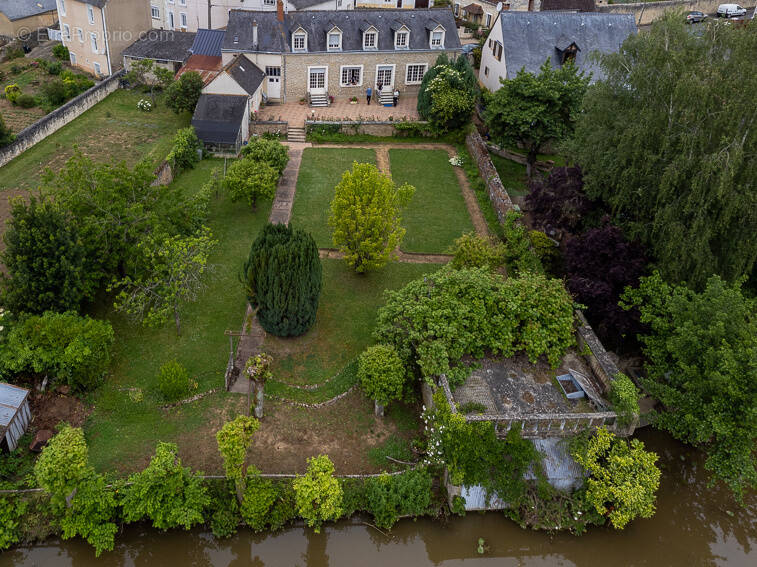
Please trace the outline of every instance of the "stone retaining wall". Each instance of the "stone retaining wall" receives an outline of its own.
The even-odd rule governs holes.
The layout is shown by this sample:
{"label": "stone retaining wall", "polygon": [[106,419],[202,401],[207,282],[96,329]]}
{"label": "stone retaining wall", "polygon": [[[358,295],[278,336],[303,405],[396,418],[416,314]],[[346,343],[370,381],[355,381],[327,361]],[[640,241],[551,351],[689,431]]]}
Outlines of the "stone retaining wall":
{"label": "stone retaining wall", "polygon": [[486,185],[491,203],[499,219],[500,223],[504,223],[507,212],[515,208],[505,189],[489,155],[487,147],[479,133],[476,131],[466,136],[466,146],[472,158],[478,166],[479,172]]}
{"label": "stone retaining wall", "polygon": [[[312,127],[325,126],[338,126],[340,132],[350,135],[356,135],[360,134],[365,135],[385,137],[402,137],[405,132],[396,128],[398,122],[394,121],[372,121],[368,122],[362,121],[334,121],[306,120],[305,124],[308,133]],[[423,127],[428,123],[423,121],[413,122]],[[405,124],[408,122],[400,122]]]}
{"label": "stone retaining wall", "polygon": [[584,357],[596,377],[601,381],[606,393],[610,390],[611,384],[615,376],[619,373],[619,369],[610,357],[597,336],[583,314],[580,310],[575,310],[574,313],[578,321],[576,331],[576,335],[579,351]]}
{"label": "stone retaining wall", "polygon": [[0,150],[0,168],[19,155],[76,118],[119,88],[119,81],[125,71],[121,70],[54,110],[38,121],[21,131],[17,136],[15,141]]}
{"label": "stone retaining wall", "polygon": [[250,135],[261,135],[265,133],[278,133],[284,138],[286,137],[288,129],[288,122],[284,121],[252,121],[250,124]]}

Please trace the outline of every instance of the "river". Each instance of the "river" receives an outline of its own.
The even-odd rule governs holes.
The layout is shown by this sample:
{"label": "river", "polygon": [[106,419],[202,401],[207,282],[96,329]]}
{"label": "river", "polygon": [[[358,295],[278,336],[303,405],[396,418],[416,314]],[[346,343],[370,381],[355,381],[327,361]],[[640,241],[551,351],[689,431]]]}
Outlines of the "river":
{"label": "river", "polygon": [[[120,567],[143,566],[283,567],[396,566],[504,566],[641,565],[693,567],[703,565],[757,566],[757,495],[749,494],[745,508],[738,507],[723,487],[708,488],[701,455],[655,431],[647,429],[639,432],[647,447],[659,453],[663,474],[656,515],[652,519],[635,521],[622,532],[597,527],[580,537],[563,534],[554,535],[521,529],[499,513],[471,514],[442,523],[429,520],[405,521],[398,524],[388,537],[356,519],[325,527],[320,535],[302,527],[294,527],[272,535],[256,535],[244,530],[229,540],[216,540],[206,530],[161,533],[142,527],[130,526],[118,537],[115,551],[95,560],[92,548],[78,540],[64,542],[52,541],[35,547],[11,550],[0,555],[0,567],[19,566],[54,567],[104,565]],[[484,556],[477,556],[476,545],[478,538],[485,538],[488,548]]]}

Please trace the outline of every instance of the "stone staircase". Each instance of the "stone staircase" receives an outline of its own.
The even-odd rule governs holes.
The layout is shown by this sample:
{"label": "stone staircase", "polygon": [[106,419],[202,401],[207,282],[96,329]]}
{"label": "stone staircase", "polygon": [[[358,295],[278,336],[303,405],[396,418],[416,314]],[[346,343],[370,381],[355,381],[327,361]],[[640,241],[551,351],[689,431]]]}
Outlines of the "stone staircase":
{"label": "stone staircase", "polygon": [[379,103],[383,106],[393,106],[393,89],[387,89],[382,90],[379,94]]}
{"label": "stone staircase", "polygon": [[304,126],[299,127],[289,126],[287,130],[287,140],[293,142],[306,142],[306,135]]}
{"label": "stone staircase", "polygon": [[328,107],[329,103],[328,94],[310,94],[310,107]]}

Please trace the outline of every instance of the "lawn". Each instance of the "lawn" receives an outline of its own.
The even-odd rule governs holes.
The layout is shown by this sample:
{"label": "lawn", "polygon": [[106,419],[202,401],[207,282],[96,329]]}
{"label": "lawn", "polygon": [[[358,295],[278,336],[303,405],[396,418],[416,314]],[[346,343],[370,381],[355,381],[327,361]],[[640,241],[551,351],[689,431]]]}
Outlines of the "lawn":
{"label": "lawn", "polygon": [[[315,326],[301,337],[291,338],[280,338],[267,335],[263,349],[274,357],[273,373],[276,381],[267,388],[268,393],[307,402],[321,401],[342,392],[355,381],[355,369],[354,358],[370,343],[378,308],[384,303],[383,293],[384,289],[398,289],[408,282],[438,269],[439,265],[423,264],[391,263],[378,271],[364,275],[355,274],[342,260],[324,259],[323,264],[323,284]],[[322,388],[308,391],[285,387],[281,382],[293,384],[320,384],[334,377]]]}
{"label": "lawn", "polygon": [[[177,338],[175,328],[171,322],[158,329],[148,329],[129,321],[105,307],[93,315],[109,319],[113,324],[116,338],[109,375],[104,386],[91,395],[94,408],[86,426],[91,458],[98,470],[115,470],[132,469],[145,464],[157,441],[176,441],[199,427],[223,422],[223,416],[238,405],[240,396],[230,396],[223,391],[177,409],[161,410],[155,390],[156,377],[161,364],[173,359],[183,364],[198,383],[197,392],[205,392],[213,388],[223,388],[223,376],[228,356],[228,339],[224,335],[224,330],[238,328],[246,301],[237,275],[248,252],[250,243],[267,220],[270,210],[270,202],[260,203],[255,214],[242,204],[232,204],[226,197],[222,196],[212,201],[209,225],[219,244],[210,260],[215,269],[208,279],[208,286],[195,303],[189,304],[182,317],[182,336]],[[175,182],[190,192],[196,191],[209,177],[212,168],[223,164],[223,160],[205,160],[194,170],[181,175]],[[215,441],[198,446],[198,450],[215,448]],[[141,393],[144,401],[133,401]]]}
{"label": "lawn", "polygon": [[429,253],[444,253],[462,233],[474,231],[453,166],[448,162],[449,157],[446,151],[441,150],[391,149],[389,153],[393,180],[398,184],[407,182],[417,188],[411,202],[403,214],[403,224],[407,230],[401,248],[406,252]]}
{"label": "lawn", "polygon": [[296,193],[291,220],[293,227],[302,228],[311,233],[320,248],[333,248],[331,233],[327,223],[335,187],[340,181],[344,172],[352,167],[353,161],[376,164],[376,154],[372,149],[346,148],[306,148],[303,152],[302,161],[298,177]]}
{"label": "lawn", "polygon": [[174,135],[178,128],[189,126],[191,115],[187,113],[176,115],[161,103],[151,112],[146,113],[136,110],[136,102],[145,95],[133,91],[118,90],[70,123],[29,149],[0,169],[0,190],[15,189],[30,189],[37,186],[41,175],[46,168],[59,169],[74,152],[74,147],[78,147],[84,154],[101,161],[112,160],[125,160],[130,166],[144,157],[156,165],[170,152]]}

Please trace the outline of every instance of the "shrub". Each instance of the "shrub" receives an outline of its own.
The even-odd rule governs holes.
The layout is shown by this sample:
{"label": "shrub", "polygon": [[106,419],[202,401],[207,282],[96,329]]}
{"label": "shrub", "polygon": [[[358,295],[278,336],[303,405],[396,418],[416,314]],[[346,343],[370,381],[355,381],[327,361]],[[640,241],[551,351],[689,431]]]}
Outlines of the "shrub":
{"label": "shrub", "polygon": [[246,201],[254,212],[258,198],[270,199],[275,195],[279,174],[276,169],[266,162],[258,161],[248,156],[234,161],[228,169],[224,178],[223,184],[232,202],[236,202],[242,200]]}
{"label": "shrub", "polygon": [[600,427],[592,437],[583,436],[576,439],[571,447],[571,455],[590,475],[586,482],[586,498],[599,514],[606,516],[615,529],[622,529],[635,517],[650,518],[655,512],[656,491],[659,487],[661,472],[656,465],[657,455],[644,449],[644,444],[638,439],[625,440],[619,439],[605,429]]}
{"label": "shrub", "polygon": [[54,380],[65,383],[79,391],[86,391],[95,387],[106,372],[110,359],[110,351],[114,338],[113,330],[109,322],[96,320],[69,312],[65,313],[45,312],[44,315],[24,317],[12,328],[0,352],[1,362],[4,371],[17,374],[22,373],[33,375],[48,375]]}
{"label": "shrub", "polygon": [[241,505],[240,510],[242,518],[247,525],[254,531],[258,532],[263,531],[270,522],[270,512],[279,496],[279,492],[276,488],[272,481],[261,477],[256,473],[248,475],[244,495],[244,499]]}
{"label": "shrub", "polygon": [[0,147],[6,146],[11,143],[15,140],[15,136],[10,129],[6,124],[1,114],[0,117]]}
{"label": "shrub", "polygon": [[12,104],[16,104],[17,100],[22,93],[21,89],[18,85],[14,83],[15,84],[10,84],[5,87],[4,91],[6,99]]}
{"label": "shrub", "polygon": [[599,206],[588,198],[583,189],[584,185],[582,173],[580,167],[556,167],[551,170],[547,177],[536,176],[529,182],[529,192],[525,199],[534,225],[552,235],[556,235],[557,231],[575,234],[581,231],[586,224],[586,219],[597,212]]}
{"label": "shrub", "polygon": [[341,515],[341,508],[343,493],[339,480],[334,477],[334,466],[327,455],[319,455],[321,456],[308,458],[308,469],[305,475],[297,477],[293,482],[297,510],[308,526],[313,528],[316,533],[320,533],[320,528],[323,522],[338,519]]}
{"label": "shrub", "polygon": [[374,516],[376,525],[383,529],[390,529],[401,516],[419,516],[427,513],[431,505],[432,489],[432,477],[425,468],[422,468],[391,476],[387,474],[367,479],[365,487],[365,499],[368,511]]}
{"label": "shrub", "polygon": [[363,390],[369,398],[375,400],[377,404],[384,406],[393,400],[401,400],[406,381],[406,372],[402,361],[393,346],[387,345],[376,345],[368,348],[359,356],[357,376]]}
{"label": "shrub", "polygon": [[26,511],[26,506],[24,502],[17,498],[12,496],[10,497],[0,496],[0,551],[7,549],[19,541],[20,537],[19,529],[23,516]]}
{"label": "shrub", "polygon": [[467,270],[445,269],[409,283],[402,290],[385,292],[386,305],[379,310],[377,327],[374,335],[377,341],[393,345],[406,366],[416,370],[427,380],[444,372],[453,387],[463,382],[469,370],[462,357],[482,358],[486,353],[510,356],[523,349],[533,363],[543,354],[554,368],[558,365],[567,348],[574,343],[572,301],[559,280],[549,279],[542,275],[526,272],[519,277],[507,279],[480,268]]}
{"label": "shrub", "polygon": [[217,482],[211,482],[207,484],[210,503],[206,513],[206,517],[210,516],[210,527],[214,536],[218,538],[226,538],[230,537],[236,533],[240,522],[240,517],[238,504],[236,499],[233,494],[233,490],[229,483]]}
{"label": "shrub", "polygon": [[46,69],[49,75],[59,75],[62,71],[62,63],[55,61],[47,64]]}
{"label": "shrub", "polygon": [[430,121],[435,129],[444,132],[460,128],[468,123],[476,101],[479,95],[478,81],[466,57],[459,57],[452,63],[444,53],[437,58],[434,66],[425,73],[419,90],[417,108],[421,117]]}
{"label": "shrub", "polygon": [[29,94],[22,94],[17,97],[16,102],[17,105],[23,108],[31,108],[36,106],[36,101],[35,97]]}
{"label": "shrub", "polygon": [[203,523],[203,511],[210,503],[210,499],[199,475],[192,473],[188,467],[183,467],[175,444],[158,442],[155,453],[146,469],[129,477],[129,484],[125,489],[122,503],[124,519],[128,522],[136,522],[148,519],[152,521],[153,527],[164,530],[179,527],[189,530],[193,525]]}
{"label": "shrub", "polygon": [[44,97],[51,106],[56,107],[64,103],[67,99],[66,87],[62,80],[54,80],[43,85],[41,90]]}
{"label": "shrub", "polygon": [[242,156],[246,156],[258,161],[266,162],[281,175],[289,160],[288,151],[288,147],[283,145],[276,139],[270,139],[262,137],[254,139],[247,145],[242,148],[241,152]]}
{"label": "shrub", "polygon": [[60,60],[64,60],[66,61],[70,60],[70,56],[69,49],[65,46],[61,44],[58,44],[53,47],[52,52],[55,57]]}
{"label": "shrub", "polygon": [[639,414],[640,410],[638,400],[640,392],[630,378],[624,374],[620,373],[614,376],[611,385],[609,397],[614,409],[618,415],[619,422],[623,425],[629,425]]}
{"label": "shrub", "polygon": [[200,74],[195,71],[189,71],[184,73],[166,89],[166,105],[173,110],[177,114],[183,111],[193,112],[200,97],[202,89],[204,85]]}
{"label": "shrub", "polygon": [[493,272],[505,265],[506,247],[495,239],[479,236],[472,232],[464,234],[456,240],[449,251],[454,255],[450,264],[454,269],[477,268],[485,268]]}
{"label": "shrub", "polygon": [[311,235],[288,225],[278,225],[268,224],[252,244],[248,259],[244,267],[244,281],[249,300],[259,308],[258,317],[262,327],[267,331],[277,336],[298,336],[307,331],[315,322],[322,282],[322,268],[317,247]]}
{"label": "shrub", "polygon": [[277,531],[296,518],[297,514],[296,498],[292,482],[286,481],[278,484],[278,489],[279,495],[269,512],[268,517],[269,529],[272,531]]}
{"label": "shrub", "polygon": [[178,130],[173,141],[173,147],[166,159],[180,170],[184,170],[194,168],[194,165],[200,161],[200,157],[198,153],[202,146],[192,126]]}
{"label": "shrub", "polygon": [[524,272],[543,273],[543,267],[533,248],[532,243],[526,228],[519,220],[522,216],[522,213],[511,210],[506,213],[505,221],[503,225],[503,233],[506,247],[505,254],[505,260],[508,272],[511,276],[518,275]]}
{"label": "shrub", "polygon": [[158,390],[165,401],[177,401],[187,396],[192,388],[192,383],[188,372],[178,361],[171,361],[161,365],[158,378]]}
{"label": "shrub", "polygon": [[530,230],[528,234],[533,250],[543,267],[549,267],[550,271],[554,271],[560,255],[558,246],[543,232],[536,230]]}
{"label": "shrub", "polygon": [[355,162],[351,171],[346,171],[336,188],[328,222],[332,232],[333,243],[344,253],[345,261],[359,273],[377,269],[389,262],[402,240],[406,230],[401,226],[400,210],[410,202],[415,189],[407,184],[397,187],[390,176],[380,172],[375,165]]}

